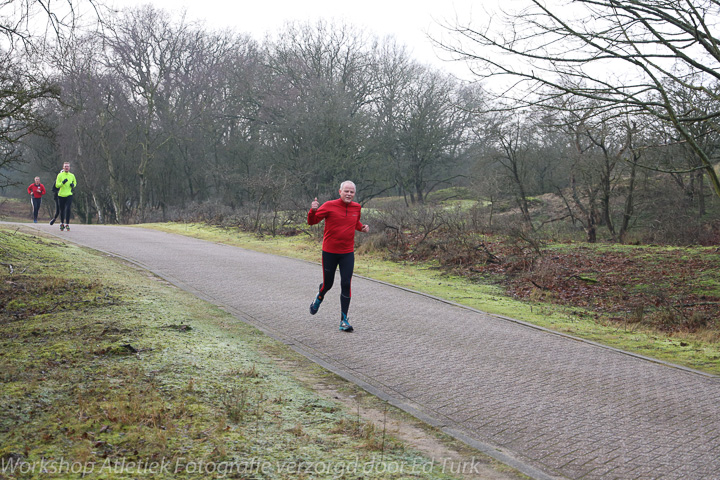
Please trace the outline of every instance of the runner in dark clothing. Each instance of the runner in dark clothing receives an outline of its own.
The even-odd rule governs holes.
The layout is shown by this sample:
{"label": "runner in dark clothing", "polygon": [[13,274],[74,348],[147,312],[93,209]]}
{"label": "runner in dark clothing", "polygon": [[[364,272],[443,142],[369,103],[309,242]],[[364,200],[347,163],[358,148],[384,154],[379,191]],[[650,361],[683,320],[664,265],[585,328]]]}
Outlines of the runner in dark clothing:
{"label": "runner in dark clothing", "polygon": [[322,250],[323,282],[319,288],[319,292],[310,307],[310,311],[312,315],[316,314],[326,294],[332,287],[334,283],[335,271],[339,266],[341,281],[341,314],[340,331],[352,332],[353,328],[349,323],[347,316],[351,297],[351,283],[354,267],[354,239],[356,230],[369,233],[369,226],[360,223],[361,205],[353,201],[356,190],[355,184],[350,181],[346,181],[341,184],[339,192],[340,198],[326,202],[321,207],[315,197],[308,215],[308,225],[315,225],[325,219],[325,224]]}
{"label": "runner in dark clothing", "polygon": [[60,206],[59,199],[58,195],[59,189],[53,184],[52,190],[54,198],[54,200],[56,208],[54,216],[51,220],[49,224],[52,225],[54,224],[60,214]]}
{"label": "runner in dark clothing", "polygon": [[44,186],[40,181],[40,177],[35,177],[33,184],[30,184],[27,190],[31,196],[31,200],[33,208],[33,219],[34,223],[37,223],[37,219],[42,200],[42,196],[47,192]]}

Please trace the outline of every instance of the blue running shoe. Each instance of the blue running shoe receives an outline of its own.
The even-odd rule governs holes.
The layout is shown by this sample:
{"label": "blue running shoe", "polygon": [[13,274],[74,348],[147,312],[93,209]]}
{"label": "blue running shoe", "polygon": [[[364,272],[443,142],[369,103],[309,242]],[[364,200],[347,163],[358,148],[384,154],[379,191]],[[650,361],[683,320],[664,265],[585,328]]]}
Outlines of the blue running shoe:
{"label": "blue running shoe", "polygon": [[322,293],[322,288],[323,284],[321,283],[318,288],[319,291],[314,301],[311,303],[310,308],[310,315],[314,315],[318,312],[320,304],[322,303],[323,299],[320,295],[321,291]]}
{"label": "blue running shoe", "polygon": [[318,312],[320,304],[322,303],[322,300],[318,293],[318,295],[315,300],[311,303],[310,308],[310,315],[314,315]]}
{"label": "blue running shoe", "polygon": [[339,329],[340,331],[349,332],[347,333],[354,331],[353,327],[349,324],[347,315],[343,313],[340,315],[342,315]]}

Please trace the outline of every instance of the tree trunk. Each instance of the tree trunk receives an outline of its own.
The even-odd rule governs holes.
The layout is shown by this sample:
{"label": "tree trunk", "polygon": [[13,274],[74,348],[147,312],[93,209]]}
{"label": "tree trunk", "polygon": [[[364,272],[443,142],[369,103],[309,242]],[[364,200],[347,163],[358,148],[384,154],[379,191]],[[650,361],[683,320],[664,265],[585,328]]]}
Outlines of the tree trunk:
{"label": "tree trunk", "polygon": [[101,206],[98,201],[97,198],[96,194],[92,191],[92,197],[94,205],[98,215],[98,221],[99,225],[104,223],[104,217]]}
{"label": "tree trunk", "polygon": [[634,208],[634,190],[636,178],[637,160],[636,157],[632,163],[631,161],[631,169],[628,187],[628,192],[624,206],[623,217],[618,238],[621,243],[624,243],[626,234],[629,228],[630,221]]}
{"label": "tree trunk", "polygon": [[594,207],[591,207],[588,214],[587,219],[586,234],[587,232],[587,243],[596,243],[597,239],[597,231],[596,218],[597,216]]}
{"label": "tree trunk", "polygon": [[698,212],[699,218],[703,216],[707,213],[706,209],[704,193],[704,171],[701,170],[697,172],[697,181],[696,192],[698,200]]}

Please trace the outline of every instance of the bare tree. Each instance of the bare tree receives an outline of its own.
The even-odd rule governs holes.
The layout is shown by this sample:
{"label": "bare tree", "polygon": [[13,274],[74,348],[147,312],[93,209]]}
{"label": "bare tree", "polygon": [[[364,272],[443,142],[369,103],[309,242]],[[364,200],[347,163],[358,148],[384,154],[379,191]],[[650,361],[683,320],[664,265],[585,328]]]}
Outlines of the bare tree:
{"label": "bare tree", "polygon": [[148,5],[135,9],[126,10],[124,15],[111,27],[112,35],[105,39],[108,45],[105,67],[119,77],[125,85],[125,90],[135,109],[136,141],[140,149],[136,163],[136,175],[138,180],[137,199],[139,219],[143,220],[145,209],[149,206],[152,187],[150,183],[151,171],[166,143],[172,139],[172,133],[163,127],[163,119],[169,115],[178,91],[182,84],[189,43],[193,37],[193,27],[182,19],[177,23],[164,12]]}
{"label": "bare tree", "polygon": [[439,185],[448,184],[454,176],[453,168],[457,163],[466,144],[471,118],[470,114],[476,99],[470,96],[464,97],[459,87],[451,77],[440,72],[422,68],[403,95],[404,113],[399,119],[399,135],[400,155],[396,174],[401,180],[413,203],[424,203],[426,195]]}
{"label": "bare tree", "polygon": [[[54,3],[48,0],[0,0],[0,170],[12,169],[22,162],[22,147],[24,139],[33,134],[48,134],[47,126],[37,111],[38,104],[47,99],[56,99],[60,90],[43,68],[44,54],[51,49],[61,49],[67,39],[75,33],[80,17],[79,8],[88,6],[97,13],[98,3],[94,0],[69,0]],[[10,184],[7,176],[0,174],[0,189]]]}
{"label": "bare tree", "polygon": [[38,78],[28,71],[22,60],[15,60],[12,55],[0,52],[0,109],[0,188],[8,186],[12,183],[9,177],[2,172],[13,168],[22,162],[22,146],[25,138],[33,134],[46,134],[49,130],[37,110],[37,103],[45,99],[52,99],[57,97],[59,90],[53,83],[45,79]]}
{"label": "bare tree", "polygon": [[75,171],[84,187],[79,194],[87,196],[101,223],[126,221],[129,215],[128,200],[133,198],[132,190],[134,174],[131,161],[137,154],[137,144],[131,140],[134,112],[125,93],[124,85],[120,78],[102,67],[103,38],[94,34],[76,38],[55,61],[55,65],[62,74],[59,81],[62,91],[60,104],[56,107],[60,120],[55,128],[58,147],[65,159],[73,162]]}
{"label": "bare tree", "polygon": [[264,125],[261,116],[262,107],[266,96],[269,74],[264,55],[255,42],[245,37],[219,35],[218,39],[210,38],[209,51],[202,54],[208,58],[200,61],[201,69],[189,92],[198,98],[191,104],[195,119],[189,123],[189,134],[177,141],[186,146],[185,150],[193,153],[197,161],[202,161],[202,167],[194,170],[205,172],[207,188],[229,205],[238,205],[248,193],[241,185],[241,179],[259,172],[265,172],[261,134]]}
{"label": "bare tree", "polygon": [[[720,196],[720,181],[714,169],[712,156],[697,136],[695,126],[706,123],[717,132],[720,113],[720,98],[715,87],[720,80],[720,37],[717,33],[720,4],[719,0],[582,0],[555,2],[524,0],[525,8],[519,11],[489,16],[484,25],[457,24],[449,26],[452,40],[439,42],[443,47],[468,61],[476,75],[488,81],[487,86],[499,85],[502,103],[499,108],[517,108],[535,104],[552,105],[559,97],[578,96],[593,100],[602,106],[601,113],[619,109],[630,114],[647,114],[668,123],[676,130],[679,140],[687,144],[712,184],[716,194]],[[679,91],[693,92],[704,99],[708,109],[681,109],[673,96]],[[510,77],[512,84],[498,82],[504,77]]]}
{"label": "bare tree", "polygon": [[533,133],[535,126],[530,121],[523,122],[519,115],[512,116],[504,115],[496,115],[492,122],[483,125],[494,139],[496,152],[491,159],[502,167],[501,174],[513,191],[513,197],[521,213],[524,222],[530,230],[534,229],[529,209],[528,194],[529,171],[530,158],[538,152],[534,143],[535,137]]}
{"label": "bare tree", "polygon": [[333,25],[322,21],[315,24],[288,24],[275,43],[270,45],[269,62],[273,73],[269,92],[264,101],[266,139],[274,154],[268,160],[288,171],[300,186],[300,194],[306,198],[316,196],[321,191],[331,191],[343,180],[354,177],[363,166],[373,162],[373,155],[364,146],[370,133],[368,105],[376,88],[373,47],[376,41],[363,32],[346,25]]}
{"label": "bare tree", "polygon": [[83,18],[82,10],[86,8],[93,14],[90,23],[95,25],[101,18],[102,1],[96,0],[63,0],[59,1],[45,0],[0,0],[0,36],[4,41],[1,47],[7,51],[16,50],[26,53],[36,53],[48,48],[57,48],[76,33]]}
{"label": "bare tree", "polygon": [[[402,156],[402,150],[400,142],[401,126],[403,119],[407,117],[407,103],[404,99],[405,95],[421,71],[421,66],[411,59],[406,49],[395,42],[391,41],[383,44],[378,52],[377,62],[378,66],[377,73],[378,90],[371,107],[374,115],[373,129],[369,146],[375,153],[384,167],[383,171],[386,177],[386,186],[395,189],[407,200],[406,186],[403,181],[400,164]],[[394,167],[387,168],[390,164]]]}
{"label": "bare tree", "polygon": [[[571,179],[571,195],[574,205],[582,214],[582,222],[591,243],[596,241],[597,225],[605,225],[614,240],[625,236],[633,209],[633,197],[635,185],[636,167],[640,152],[631,152],[631,145],[637,133],[635,125],[631,120],[618,117],[607,117],[593,115],[594,111],[589,105],[582,115],[577,115],[577,111],[571,111],[565,116],[563,126],[572,137],[575,150],[574,162],[570,171]],[[613,212],[615,204],[620,202],[621,192],[625,193],[625,200],[622,212],[620,229],[616,228]]]}
{"label": "bare tree", "polygon": [[[706,213],[705,204],[705,198],[707,191],[704,179],[704,171],[696,168],[699,162],[696,152],[685,142],[679,136],[676,130],[670,127],[667,123],[655,121],[649,127],[653,134],[665,140],[662,144],[670,146],[664,156],[666,160],[662,165],[652,165],[656,170],[667,172],[685,193],[690,204],[696,206],[698,216],[702,216]],[[710,157],[717,161],[720,145],[720,131],[713,122],[700,122],[688,127],[697,140],[697,142]],[[683,111],[691,109],[698,111],[708,111],[716,107],[711,100],[708,106],[708,97],[695,91],[684,90],[673,92],[673,99],[679,110]],[[715,88],[720,88],[720,83]]]}

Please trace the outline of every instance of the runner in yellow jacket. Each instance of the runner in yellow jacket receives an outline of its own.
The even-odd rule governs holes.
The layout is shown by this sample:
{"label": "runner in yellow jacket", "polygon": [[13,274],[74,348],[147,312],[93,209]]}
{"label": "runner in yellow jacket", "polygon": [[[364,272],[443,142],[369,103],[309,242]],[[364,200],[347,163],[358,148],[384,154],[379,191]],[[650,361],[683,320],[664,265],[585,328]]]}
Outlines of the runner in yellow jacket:
{"label": "runner in yellow jacket", "polygon": [[78,185],[74,174],[70,173],[70,162],[65,162],[61,171],[57,176],[55,184],[56,188],[59,189],[58,194],[61,222],[60,229],[70,231],[70,221],[72,201],[74,188]]}

